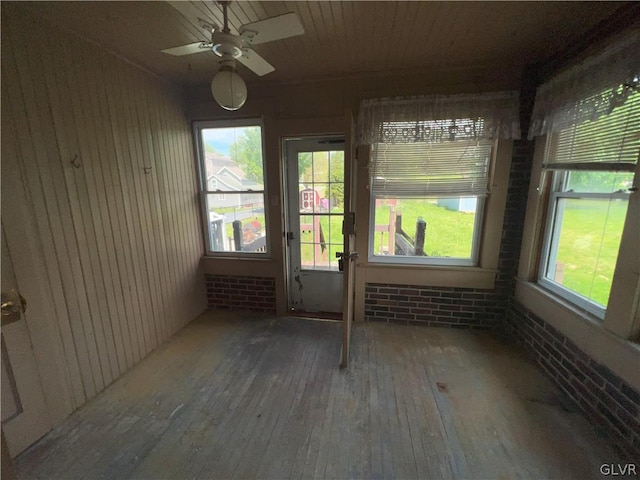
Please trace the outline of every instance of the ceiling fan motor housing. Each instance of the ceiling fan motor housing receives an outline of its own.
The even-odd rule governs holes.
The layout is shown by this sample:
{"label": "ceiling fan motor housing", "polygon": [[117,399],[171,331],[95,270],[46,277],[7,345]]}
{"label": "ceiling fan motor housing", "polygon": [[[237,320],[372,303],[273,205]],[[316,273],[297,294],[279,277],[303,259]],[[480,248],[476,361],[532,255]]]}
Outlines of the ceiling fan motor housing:
{"label": "ceiling fan motor housing", "polygon": [[227,56],[238,58],[242,55],[242,41],[240,37],[228,33],[220,32],[216,32],[213,36],[213,45],[212,49],[214,53],[220,57]]}

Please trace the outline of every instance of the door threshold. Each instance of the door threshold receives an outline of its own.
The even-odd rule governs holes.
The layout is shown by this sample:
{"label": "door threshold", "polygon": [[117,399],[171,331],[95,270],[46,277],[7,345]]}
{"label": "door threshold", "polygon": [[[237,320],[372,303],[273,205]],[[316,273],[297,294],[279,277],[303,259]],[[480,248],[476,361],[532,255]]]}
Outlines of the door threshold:
{"label": "door threshold", "polygon": [[337,322],[342,321],[342,313],[324,312],[320,312],[297,310],[290,311],[290,316],[302,318],[322,321],[326,321]]}

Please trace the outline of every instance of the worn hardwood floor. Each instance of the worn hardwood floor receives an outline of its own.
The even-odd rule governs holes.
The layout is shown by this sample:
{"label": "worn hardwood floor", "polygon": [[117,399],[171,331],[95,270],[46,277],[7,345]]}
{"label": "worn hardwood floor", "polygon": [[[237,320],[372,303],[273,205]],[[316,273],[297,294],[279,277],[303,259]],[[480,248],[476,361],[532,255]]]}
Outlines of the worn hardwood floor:
{"label": "worn hardwood floor", "polygon": [[338,370],[340,324],[291,318],[278,319],[246,314],[208,312],[187,327],[15,460],[18,477],[51,479],[334,478],[555,478],[598,478],[601,463],[615,463],[619,458],[579,414],[572,412],[556,389],[520,353],[482,332],[376,324],[355,324],[351,360],[348,370]]}

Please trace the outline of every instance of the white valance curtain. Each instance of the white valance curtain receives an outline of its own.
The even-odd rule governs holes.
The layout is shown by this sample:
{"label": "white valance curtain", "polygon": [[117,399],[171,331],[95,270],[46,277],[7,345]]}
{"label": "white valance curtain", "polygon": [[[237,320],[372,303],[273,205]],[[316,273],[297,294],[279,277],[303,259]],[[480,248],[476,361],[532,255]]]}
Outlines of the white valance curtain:
{"label": "white valance curtain", "polygon": [[379,143],[436,143],[461,139],[469,140],[492,139],[520,139],[520,133],[518,92],[496,92],[494,93],[450,95],[439,95],[363,100],[360,105],[358,120],[358,139],[361,144],[373,145]]}
{"label": "white valance curtain", "polygon": [[544,167],[554,169],[619,170],[633,171],[638,160],[640,148],[640,92],[629,93],[624,104],[615,108],[611,114],[605,115],[596,120],[574,124],[562,130],[556,134],[545,154]]}
{"label": "white valance curtain", "polygon": [[407,98],[368,100],[362,102],[359,114],[359,142],[372,145],[372,156],[369,168],[371,193],[376,198],[398,198],[480,196],[487,195],[488,175],[494,139],[516,139],[520,137],[519,116],[519,101],[517,91],[473,95],[427,96]]}
{"label": "white valance curtain", "polygon": [[530,140],[537,136],[558,132],[572,126],[578,125],[588,120],[594,121],[610,114],[617,108],[622,107],[640,84],[640,32],[634,31],[599,54],[588,58],[550,80],[538,88],[528,136]]}

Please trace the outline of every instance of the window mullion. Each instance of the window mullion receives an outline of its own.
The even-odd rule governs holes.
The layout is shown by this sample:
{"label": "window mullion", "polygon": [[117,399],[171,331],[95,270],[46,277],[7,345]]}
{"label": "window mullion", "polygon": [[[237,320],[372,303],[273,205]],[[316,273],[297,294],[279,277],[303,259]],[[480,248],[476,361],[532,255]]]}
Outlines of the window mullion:
{"label": "window mullion", "polygon": [[219,189],[221,190],[210,190],[202,191],[201,193],[206,195],[207,194],[213,194],[211,195],[223,193],[226,194],[264,194],[264,190],[225,190]]}

